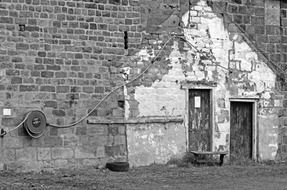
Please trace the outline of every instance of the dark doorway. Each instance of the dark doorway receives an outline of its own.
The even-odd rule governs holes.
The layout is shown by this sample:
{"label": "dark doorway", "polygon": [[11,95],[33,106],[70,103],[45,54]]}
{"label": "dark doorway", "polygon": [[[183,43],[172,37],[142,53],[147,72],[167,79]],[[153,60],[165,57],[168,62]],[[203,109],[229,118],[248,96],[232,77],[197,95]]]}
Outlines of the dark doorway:
{"label": "dark doorway", "polygon": [[253,103],[251,102],[231,102],[231,111],[230,116],[231,114],[230,129],[230,159],[231,161],[242,160],[247,160],[252,159],[253,145],[252,141],[253,137],[253,132],[252,128],[253,124]]}
{"label": "dark doorway", "polygon": [[210,151],[211,149],[211,139],[212,135],[211,120],[211,99],[210,101],[211,94],[211,90],[205,89],[193,89],[189,90],[189,150],[202,151]]}

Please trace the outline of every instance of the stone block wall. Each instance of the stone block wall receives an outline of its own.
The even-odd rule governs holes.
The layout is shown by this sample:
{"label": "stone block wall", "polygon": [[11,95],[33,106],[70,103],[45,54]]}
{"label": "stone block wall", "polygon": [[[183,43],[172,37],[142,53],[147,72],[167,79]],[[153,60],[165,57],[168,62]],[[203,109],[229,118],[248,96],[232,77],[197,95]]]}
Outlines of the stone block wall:
{"label": "stone block wall", "polygon": [[63,129],[47,131],[45,135],[38,139],[32,139],[21,130],[22,135],[15,133],[6,136],[0,139],[1,147],[1,157],[0,155],[2,169],[21,171],[36,170],[36,171],[45,170],[51,170],[57,168],[75,168],[85,166],[100,167],[104,166],[106,162],[114,160],[123,161],[127,160],[125,126],[120,124],[90,124],[86,124],[75,129]]}
{"label": "stone block wall", "polygon": [[[141,18],[139,2],[135,0],[105,0],[87,1],[57,0],[2,0],[0,4],[0,111],[1,128],[9,130],[21,122],[27,112],[35,109],[42,110],[46,115],[48,123],[60,125],[73,123],[84,116],[108,93],[116,86],[124,82],[121,72],[123,63],[121,59],[131,54],[139,47],[142,36]],[[0,163],[9,169],[35,169],[65,167],[72,165],[78,166],[90,164],[103,165],[106,160],[126,159],[125,130],[123,126],[103,124],[87,124],[86,120],[73,127],[65,129],[47,128],[44,135],[38,139],[30,139],[22,127],[0,139]],[[124,117],[124,103],[123,88],[114,93],[99,107],[91,113],[91,117],[106,118],[112,119]],[[3,108],[8,108],[12,110],[12,116],[5,116],[1,113]]]}
{"label": "stone block wall", "polygon": [[247,36],[249,41],[255,44],[257,50],[261,53],[270,61],[276,63],[279,68],[280,64],[277,63],[281,61],[281,56],[284,57],[281,53],[281,37],[283,33],[282,30],[282,18],[280,15],[280,10],[284,3],[279,0],[272,1],[248,0],[241,0],[235,1],[229,0],[231,1],[208,1],[208,4],[212,7],[214,12],[224,17],[224,22],[225,26],[230,33],[243,33]]}
{"label": "stone block wall", "polygon": [[[216,120],[220,124],[214,128],[218,136],[221,128],[226,128],[217,145],[227,143],[229,106],[227,99],[231,96],[254,93],[256,84],[263,88],[259,90],[260,102],[260,114],[270,116],[270,122],[280,110],[280,123],[273,126],[280,131],[278,138],[265,142],[268,145],[279,139],[278,150],[285,152],[286,147],[285,116],[286,98],[285,94],[286,86],[284,73],[277,75],[276,91],[273,87],[273,75],[264,64],[272,68],[272,72],[285,71],[285,43],[286,5],[285,1],[239,0],[218,1],[200,0],[95,0],[91,1],[61,0],[2,0],[0,4],[0,109],[1,128],[9,129],[18,124],[29,110],[40,109],[46,114],[48,123],[61,125],[72,123],[85,116],[110,90],[126,81],[130,81],[139,74],[151,63],[154,64],[143,76],[115,92],[87,119],[100,118],[110,119],[102,124],[95,122],[88,124],[86,120],[75,127],[64,129],[49,128],[40,139],[30,139],[22,127],[0,140],[0,163],[7,168],[37,169],[87,165],[103,165],[106,160],[127,159],[127,148],[124,123],[112,124],[118,118],[139,120],[143,117],[152,122],[154,117],[184,117],[185,105],[185,91],[181,88],[184,83],[192,81],[196,85],[218,82],[222,85],[215,92],[220,95],[227,93],[216,101]],[[223,81],[225,73],[216,66],[206,67],[218,49],[231,48],[218,58],[226,68],[237,61],[231,54],[235,54],[235,49],[230,46],[231,41],[236,41],[239,49],[252,53],[253,62],[248,71],[235,68],[236,72],[230,74],[230,80]],[[224,23],[220,34],[211,39],[216,34],[204,29],[213,18],[216,23]],[[174,33],[185,38],[205,54],[199,59],[185,41],[172,37]],[[162,124],[159,128],[163,130],[174,131],[174,127],[180,128],[182,133],[185,123],[176,125]],[[265,79],[263,87],[256,77],[262,74],[272,77]],[[11,108],[12,116],[3,116],[2,108]],[[254,78],[252,85],[246,85],[242,80],[249,83],[248,75]],[[263,70],[257,72],[254,66],[262,65]],[[129,126],[131,134],[136,133],[133,126]],[[237,58],[248,60],[239,53]],[[273,129],[266,133],[277,133]],[[198,35],[194,40],[188,37]],[[184,142],[179,140],[180,147]],[[267,89],[268,97],[263,89]],[[175,136],[171,140],[178,141]],[[227,41],[227,46],[221,47]]]}
{"label": "stone block wall", "polygon": [[[281,86],[282,94],[283,106],[284,108],[280,111],[279,116],[279,150],[278,148],[279,157],[277,157],[281,160],[286,160],[287,158],[287,141],[286,143],[287,135],[287,131],[286,133],[287,125],[287,117],[286,119],[287,113],[287,92],[286,94],[287,88],[286,78],[285,76],[285,81],[283,81]],[[286,28],[287,24],[287,18],[286,14],[287,10],[287,2],[285,1],[281,1],[281,24],[282,28],[281,45],[280,53],[281,55],[281,65],[282,69],[286,74],[286,63],[287,57],[286,53],[287,49],[286,50],[287,44],[287,40],[286,42],[287,36],[287,32]]]}

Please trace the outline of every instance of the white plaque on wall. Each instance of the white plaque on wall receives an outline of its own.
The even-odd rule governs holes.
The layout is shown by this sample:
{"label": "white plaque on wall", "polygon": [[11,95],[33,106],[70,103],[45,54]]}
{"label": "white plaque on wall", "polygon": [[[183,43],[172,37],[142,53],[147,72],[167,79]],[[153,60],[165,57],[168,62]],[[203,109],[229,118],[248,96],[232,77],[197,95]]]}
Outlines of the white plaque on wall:
{"label": "white plaque on wall", "polygon": [[201,104],[201,100],[200,96],[195,96],[194,98],[195,104],[195,108],[200,108]]}

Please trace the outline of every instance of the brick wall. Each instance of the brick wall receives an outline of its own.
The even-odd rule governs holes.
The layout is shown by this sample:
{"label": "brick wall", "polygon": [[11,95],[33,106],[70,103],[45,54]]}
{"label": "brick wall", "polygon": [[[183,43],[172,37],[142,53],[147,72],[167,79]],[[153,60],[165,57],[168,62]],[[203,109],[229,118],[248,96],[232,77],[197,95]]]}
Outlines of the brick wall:
{"label": "brick wall", "polygon": [[[286,82],[286,62],[287,58],[286,53],[286,20],[286,13],[287,3],[282,0],[271,1],[249,0],[245,1],[237,0],[239,1],[217,2],[212,4],[214,10],[220,14],[220,13],[224,12],[224,16],[226,21],[226,25],[231,33],[236,32],[243,32],[247,35],[249,40],[255,45],[254,47],[262,54],[261,59],[266,60],[267,63],[277,71],[277,91],[278,91],[274,97],[274,106],[277,101],[277,107],[274,111],[279,119],[279,124],[276,121],[272,122],[278,125],[278,131],[271,129],[271,133],[278,135],[277,150],[276,159],[281,160],[285,160],[287,155],[286,132]],[[269,154],[261,147],[263,154]],[[267,145],[263,140],[259,143]],[[233,27],[236,22],[237,28]],[[283,108],[279,105],[283,105]]]}
{"label": "brick wall", "polygon": [[[184,92],[181,88],[183,83],[208,84],[220,79],[220,72],[201,65],[209,64],[208,57],[198,63],[191,48],[182,40],[172,39],[165,44],[174,32],[186,37],[194,33],[199,34],[198,38],[189,41],[198,44],[195,46],[209,55],[213,52],[208,44],[216,39],[210,39],[204,32],[198,33],[198,25],[207,25],[201,19],[218,17],[223,20],[224,32],[228,32],[230,40],[237,34],[245,34],[244,40],[238,43],[245,42],[251,47],[249,51],[256,52],[259,57],[256,63],[270,66],[275,73],[279,70],[285,70],[285,30],[287,6],[284,1],[241,0],[216,1],[194,0],[180,0],[176,1],[166,0],[96,0],[92,1],[60,0],[1,0],[0,8],[0,108],[12,108],[12,116],[3,116],[0,109],[2,127],[9,129],[18,124],[29,110],[39,109],[45,112],[49,123],[61,125],[76,121],[87,113],[102,97],[124,81],[121,69],[127,69],[128,76],[127,80],[131,80],[152,62],[156,63],[141,78],[110,96],[89,118],[77,126],[66,129],[57,129],[49,127],[43,137],[36,139],[31,139],[22,128],[0,139],[1,146],[0,163],[8,169],[37,169],[86,165],[102,165],[108,160],[127,160],[124,119],[136,119],[145,116],[184,117]],[[272,89],[270,98],[264,99],[264,91],[259,93],[262,100],[259,105],[262,113],[277,121],[274,117],[283,102],[286,108],[285,92],[284,74],[277,76],[277,90]],[[238,80],[241,71],[231,74],[232,79],[221,85],[228,89],[217,89],[215,93],[237,95],[241,92],[247,93],[256,91],[252,85],[245,85]],[[228,147],[228,131],[218,131],[221,125],[227,129],[228,122],[224,116],[223,123],[215,126],[215,134],[221,136],[218,146]],[[218,97],[216,112],[218,119],[223,117],[220,113],[228,113],[228,96]],[[286,141],[285,124],[280,124],[279,151],[286,152]],[[178,146],[182,150],[183,141],[177,142],[176,138],[173,144],[162,143],[157,146],[170,146],[175,154]],[[285,109],[280,109],[281,119],[285,123]],[[183,135],[186,126],[181,124],[178,134]],[[183,20],[189,10],[189,17],[187,26]],[[162,100],[172,104],[172,106],[161,105]],[[131,125],[128,131],[133,132],[135,126]],[[122,120],[117,124],[111,124],[118,119]],[[192,72],[198,73],[196,77],[190,74]],[[204,39],[205,46],[200,45]],[[153,58],[160,53],[156,60]],[[160,127],[163,131],[166,127]]]}
{"label": "brick wall", "polygon": [[[283,103],[283,107],[284,107],[279,114],[279,119],[280,123],[279,124],[280,128],[279,133],[279,147],[278,151],[280,154],[279,159],[286,160],[287,156],[287,143],[286,138],[287,140],[286,121],[287,121],[286,114],[286,110],[287,106],[286,101],[287,103],[286,89],[287,91],[286,84],[286,78],[285,76],[285,81],[282,81],[281,86]],[[287,49],[286,50],[287,44],[287,40],[286,42],[287,36],[287,30],[286,32],[287,20],[286,14],[287,8],[287,2],[285,1],[281,1],[281,12],[280,16],[281,20],[281,40],[280,49],[281,67],[282,69],[286,74]]]}
{"label": "brick wall", "polygon": [[276,101],[281,102],[283,101],[283,109],[278,110],[279,122],[279,130],[277,134],[279,135],[278,142],[278,149],[277,153],[278,159],[286,159],[286,131],[286,103],[286,74],[285,76],[286,68],[286,59],[287,61],[286,50],[286,13],[287,3],[281,0],[271,1],[260,1],[254,0],[252,1],[232,1],[228,3],[217,3],[227,11],[228,16],[232,22],[238,24],[241,29],[247,34],[250,40],[254,43],[256,48],[262,53],[272,67],[279,71],[277,73],[277,90],[279,91],[275,97]]}
{"label": "brick wall", "polygon": [[[142,33],[139,2],[134,0],[107,0],[85,1],[59,0],[0,0],[0,107],[12,109],[12,116],[3,116],[1,110],[1,127],[10,129],[21,121],[29,110],[40,109],[46,114],[48,123],[61,125],[75,122],[82,117],[108,93],[117,85],[122,83],[123,79],[120,73],[123,62],[120,62],[121,58],[133,53],[140,44]],[[22,128],[0,139],[1,145],[0,163],[9,169],[35,169],[85,165],[89,164],[102,165],[108,160],[126,160],[126,153],[125,130],[123,125],[99,124],[87,124],[86,120],[74,127],[65,129],[57,129],[49,127],[43,136],[38,139],[31,139]],[[122,103],[124,99],[123,90],[120,89],[90,115],[94,117],[103,117],[107,119],[123,118],[124,114]],[[125,32],[127,32],[128,40],[128,49],[125,49]]]}

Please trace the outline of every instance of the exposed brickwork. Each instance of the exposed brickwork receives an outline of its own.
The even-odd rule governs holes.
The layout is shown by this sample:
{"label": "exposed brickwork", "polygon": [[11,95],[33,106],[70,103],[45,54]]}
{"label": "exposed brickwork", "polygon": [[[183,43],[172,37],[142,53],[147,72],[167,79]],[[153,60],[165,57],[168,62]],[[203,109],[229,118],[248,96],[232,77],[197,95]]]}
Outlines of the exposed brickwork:
{"label": "exposed brickwork", "polygon": [[[157,52],[151,52],[159,46],[163,50],[162,55],[145,75],[142,80],[137,80],[127,88],[127,102],[126,117],[135,118],[160,116],[165,117],[180,115],[186,118],[186,95],[182,86],[209,88],[214,87],[215,105],[213,136],[213,150],[229,150],[230,136],[230,103],[229,98],[233,97],[248,98],[255,96],[259,99],[257,110],[259,130],[258,135],[258,159],[277,159],[281,155],[280,149],[281,145],[277,140],[283,139],[280,135],[281,126],[278,122],[278,112],[286,112],[282,108],[286,103],[282,94],[285,78],[281,68],[284,67],[284,32],[282,28],[283,17],[285,13],[283,9],[285,3],[278,1],[245,0],[215,1],[194,0],[166,3],[171,10],[175,7],[180,8],[178,12],[165,10],[166,15],[160,14],[156,17],[155,8],[159,14],[167,1],[150,2],[151,6],[147,5],[143,6],[149,10],[151,14],[145,13],[150,18],[142,21],[147,24],[150,33],[143,36],[144,46],[133,60],[127,60],[126,66],[130,68],[130,77],[140,72],[136,69],[141,68],[151,61],[152,57]],[[164,32],[169,24],[173,23],[170,31],[179,33],[193,45],[194,49],[185,42],[174,38],[165,48],[161,42],[171,37]],[[136,157],[143,154],[138,149],[130,147],[130,153]],[[263,77],[268,72],[258,69],[270,66],[270,75]],[[179,22],[164,22],[170,20],[179,16]],[[160,145],[167,148],[171,145],[167,143]],[[218,63],[214,63],[213,57],[217,57]],[[259,81],[255,82],[253,76],[257,76]],[[136,67],[129,63],[138,62]],[[143,158],[141,162],[150,162]],[[182,30],[175,30],[179,25]],[[132,133],[127,140],[132,140]],[[217,26],[224,24],[216,30]],[[214,86],[211,81],[216,81]],[[148,19],[154,19],[151,23]],[[153,23],[161,23],[154,26]],[[156,157],[153,161],[160,159]],[[151,135],[155,134],[150,130]],[[173,140],[177,142],[178,138]]]}
{"label": "exposed brickwork", "polygon": [[[123,82],[121,75],[121,58],[136,51],[141,41],[142,33],[140,9],[138,1],[118,0],[83,1],[50,0],[44,1],[31,0],[11,1],[0,2],[0,52],[1,86],[0,98],[1,106],[13,108],[12,116],[8,118],[2,117],[0,122],[4,128],[17,125],[28,110],[40,109],[45,112],[49,123],[60,124],[69,124],[84,116],[100,99],[114,87]],[[67,165],[96,164],[104,164],[107,159],[126,159],[126,152],[125,133],[108,134],[109,125],[92,125],[86,126],[85,121],[77,126],[70,129],[58,129],[48,128],[44,136],[37,140],[31,139],[27,136],[26,132],[22,129],[1,141],[1,147],[11,147],[12,149],[2,148],[1,161],[11,169],[12,165],[23,160],[31,163],[26,169],[34,165],[34,169],[60,167]],[[118,105],[118,100],[123,100],[120,89],[104,103],[99,109],[94,111],[92,116],[105,117],[124,117],[122,110]],[[128,50],[124,49],[124,31],[128,31]],[[106,132],[98,133],[100,128]],[[118,125],[112,128],[118,129]],[[25,156],[26,154],[34,157]]]}
{"label": "exposed brickwork", "polygon": [[[112,89],[126,80],[130,80],[143,71],[152,61],[156,63],[139,79],[127,86],[125,95],[122,87],[98,108],[91,113],[91,117],[115,119],[124,117],[133,119],[141,116],[140,107],[144,104],[139,99],[138,90],[146,88],[151,91],[141,91],[141,96],[149,97],[152,105],[146,109],[150,114],[169,116],[184,113],[184,96],[181,87],[192,71],[198,74],[196,79],[192,78],[194,84],[210,85],[210,74],[215,82],[221,78],[217,69],[211,71],[203,65],[214,64],[210,61],[214,52],[211,46],[214,39],[209,39],[209,31],[197,32],[204,23],[201,19],[211,19],[217,17],[223,20],[224,29],[228,32],[230,39],[216,39],[220,40],[231,40],[238,33],[238,41],[243,42],[249,41],[256,45],[251,47],[252,52],[258,52],[259,59],[252,62],[251,71],[241,71],[240,60],[233,59],[235,48],[229,49],[225,57],[228,62],[228,69],[232,69],[233,73],[229,73],[223,85],[227,87],[216,92],[224,94],[226,89],[232,96],[238,96],[242,93],[256,92],[257,84],[251,83],[247,76],[256,71],[256,67],[263,61],[269,66],[286,70],[287,48],[287,33],[284,26],[287,25],[287,5],[285,1],[239,0],[220,1],[188,0],[107,0],[87,1],[65,0],[6,0],[0,3],[0,103],[2,107],[12,108],[12,116],[1,116],[2,127],[10,128],[18,124],[29,110],[40,109],[46,113],[48,122],[61,125],[71,123],[82,117]],[[75,127],[64,129],[49,128],[42,138],[31,140],[22,128],[10,134],[0,142],[2,146],[0,161],[7,164],[8,168],[19,169],[38,169],[88,164],[99,165],[110,159],[126,159],[126,132],[124,124],[89,124],[85,121]],[[270,91],[270,98],[266,98],[263,91],[259,91],[259,115],[269,116],[280,113],[279,131],[279,153],[286,152],[285,116],[287,112],[282,106],[287,107],[287,98],[280,93],[287,90],[283,74],[277,76],[276,88],[281,92]],[[216,115],[215,136],[224,139],[228,144],[229,139],[227,131],[221,133],[218,125],[226,125],[229,121],[229,104],[225,97],[218,97]],[[199,34],[190,41],[195,43],[196,48],[203,52],[198,63],[190,47],[182,40],[175,38],[164,44],[171,37],[170,32],[188,36],[188,32]],[[164,101],[177,104],[176,109],[169,113],[168,106],[159,106],[162,96]],[[188,11],[188,24],[182,22]],[[21,168],[16,163],[29,163]],[[180,136],[183,136],[184,128],[180,127]],[[160,82],[165,83],[154,88],[152,87]],[[174,49],[174,44],[178,44],[179,51]],[[157,60],[152,59],[160,52]],[[270,87],[264,81],[264,88]],[[161,126],[159,132],[167,127]],[[173,63],[178,60],[180,66]],[[198,69],[192,66],[197,63]],[[246,39],[241,36],[245,32]],[[175,130],[170,126],[170,132]],[[168,150],[164,156],[171,153]],[[178,69],[170,73],[173,68]],[[159,160],[166,160],[165,156]],[[131,132],[138,130],[132,128]]]}

